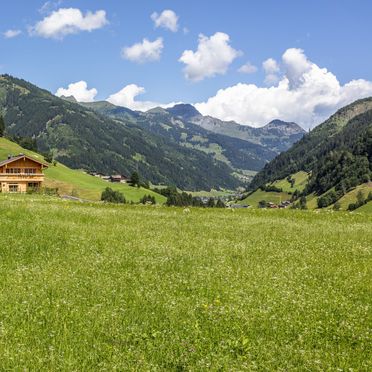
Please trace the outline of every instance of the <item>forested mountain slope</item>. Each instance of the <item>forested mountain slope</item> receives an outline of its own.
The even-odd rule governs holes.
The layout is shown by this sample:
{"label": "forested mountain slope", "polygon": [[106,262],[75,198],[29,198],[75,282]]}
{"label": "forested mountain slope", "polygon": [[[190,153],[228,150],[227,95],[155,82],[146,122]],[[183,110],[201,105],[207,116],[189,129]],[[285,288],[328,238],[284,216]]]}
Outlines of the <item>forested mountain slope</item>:
{"label": "forested mountain slope", "polygon": [[332,189],[336,199],[353,187],[364,182],[368,182],[372,177],[372,97],[367,99],[359,100],[341,109],[326,121],[304,137],[289,150],[279,155],[272,161],[265,166],[263,170],[256,175],[250,185],[251,190],[261,186],[286,177],[299,171],[304,171],[311,174],[308,184],[305,190],[305,194],[313,192],[320,195]]}
{"label": "forested mountain slope", "polygon": [[4,116],[7,136],[31,137],[35,139],[39,150],[43,152],[52,151],[57,160],[73,168],[98,171],[104,173],[119,173],[127,175],[137,169],[143,177],[154,183],[163,183],[176,185],[181,188],[191,190],[223,187],[234,188],[240,184],[239,180],[232,175],[233,169],[226,163],[215,159],[210,154],[180,145],[162,136],[157,135],[128,120],[117,121],[97,113],[76,103],[59,98],[23,80],[6,75],[0,75],[0,112]]}
{"label": "forested mountain slope", "polygon": [[95,102],[93,103],[82,103],[83,106],[91,108],[100,113],[120,120],[129,121],[136,124],[140,127],[184,147],[196,149],[211,155],[217,160],[221,160],[232,167],[237,171],[244,170],[259,171],[269,161],[275,157],[277,153],[262,145],[237,138],[223,135],[209,131],[178,116],[174,116],[174,112],[170,109],[155,108],[146,112],[135,112],[123,107],[115,106],[107,102]]}

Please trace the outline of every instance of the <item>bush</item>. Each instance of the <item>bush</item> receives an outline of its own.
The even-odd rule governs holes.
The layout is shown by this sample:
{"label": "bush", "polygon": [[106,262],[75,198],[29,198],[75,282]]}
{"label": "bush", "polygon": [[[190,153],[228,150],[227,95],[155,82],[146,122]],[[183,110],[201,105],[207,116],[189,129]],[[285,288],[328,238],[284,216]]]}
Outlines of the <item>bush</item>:
{"label": "bush", "polygon": [[350,211],[352,211],[364,205],[369,201],[372,200],[372,193],[371,191],[365,199],[364,196],[364,195],[360,189],[357,194],[357,199],[356,203],[353,203],[349,204],[348,209]]}
{"label": "bush", "polygon": [[53,196],[57,196],[58,194],[58,188],[51,188],[45,187],[41,189],[41,192],[45,195]]}
{"label": "bush", "polygon": [[140,203],[143,204],[151,204],[155,205],[156,203],[155,197],[150,195],[145,195],[140,199]]}
{"label": "bush", "polygon": [[220,199],[217,199],[217,201],[215,207],[218,208],[224,208],[226,207],[224,202]]}
{"label": "bush", "polygon": [[261,200],[260,202],[259,200],[258,207],[261,208],[266,208],[267,206],[267,202],[265,200]]}
{"label": "bush", "polygon": [[336,192],[332,190],[319,198],[318,197],[317,204],[319,208],[323,208],[335,203],[337,200],[343,196],[343,192],[340,190],[339,190]]}
{"label": "bush", "polygon": [[53,154],[52,152],[47,152],[49,153],[45,153],[44,156],[45,161],[49,163],[52,163],[54,159]]}
{"label": "bush", "polygon": [[305,196],[301,196],[299,202],[299,208],[304,210],[307,209],[307,201]]}
{"label": "bush", "polygon": [[116,203],[126,203],[125,197],[124,196],[121,192],[112,190],[110,187],[108,187],[102,192],[101,196],[101,200],[105,202]]}
{"label": "bush", "polygon": [[334,205],[333,208],[333,210],[338,211],[340,210],[341,206],[340,202],[337,201]]}

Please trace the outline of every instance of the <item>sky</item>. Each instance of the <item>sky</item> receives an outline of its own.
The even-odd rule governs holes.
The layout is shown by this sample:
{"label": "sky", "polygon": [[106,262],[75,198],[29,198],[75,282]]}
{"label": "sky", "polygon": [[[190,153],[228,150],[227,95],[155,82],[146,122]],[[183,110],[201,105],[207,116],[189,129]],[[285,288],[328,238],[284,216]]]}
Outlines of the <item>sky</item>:
{"label": "sky", "polygon": [[296,122],[306,129],[313,128],[341,107],[357,99],[372,95],[372,24],[370,20],[372,0],[314,0],[310,1],[292,0],[240,0],[222,1],[140,0],[134,1],[100,0],[40,0],[3,0],[0,15],[0,73],[7,73],[31,82],[58,95],[72,95],[79,101],[107,100],[112,103],[136,110],[146,110],[156,106],[166,107],[180,102],[193,104],[203,114],[254,126],[261,126],[276,118]]}

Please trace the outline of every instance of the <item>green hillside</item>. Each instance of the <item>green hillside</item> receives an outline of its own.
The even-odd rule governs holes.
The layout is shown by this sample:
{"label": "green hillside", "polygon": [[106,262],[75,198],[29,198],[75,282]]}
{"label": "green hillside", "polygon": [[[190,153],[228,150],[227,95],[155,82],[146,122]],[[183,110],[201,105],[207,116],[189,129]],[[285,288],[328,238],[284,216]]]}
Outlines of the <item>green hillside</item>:
{"label": "green hillside", "polygon": [[289,150],[280,154],[254,177],[249,187],[253,190],[263,185],[271,184],[284,186],[283,190],[288,190],[285,180],[289,176],[300,172],[309,174],[308,180],[302,180],[302,185],[300,190],[305,195],[315,194],[318,198],[317,203],[318,207],[328,207],[347,194],[359,185],[368,182],[372,179],[372,98],[367,98],[356,102],[340,110],[325,122],[306,135]]}
{"label": "green hillside", "polygon": [[187,148],[129,121],[123,122],[99,114],[76,103],[59,98],[44,90],[23,80],[14,78],[8,75],[0,75],[0,112],[4,117],[7,135],[15,137],[31,137],[35,139],[40,152],[52,151],[57,159],[70,168],[101,172],[107,174],[120,173],[128,176],[136,169],[147,180],[155,184],[175,185],[183,189],[194,190],[207,190],[213,188],[225,188],[234,189],[242,183],[233,174],[234,170],[226,163],[214,159],[212,155],[192,148]]}
{"label": "green hillside", "polygon": [[[338,200],[339,203],[342,210],[347,210],[348,206],[352,203],[356,203],[357,199],[357,196],[358,192],[362,192],[362,193],[365,199],[368,196],[369,192],[372,192],[372,184],[370,181],[369,183],[365,183],[358,186],[351,190]],[[363,208],[358,208],[358,212],[359,211]],[[365,208],[366,210],[369,208]]]}
{"label": "green hillside", "polygon": [[[99,178],[91,176],[81,171],[71,169],[60,163],[56,166],[50,165],[45,172],[45,186],[50,187],[57,187],[60,195],[72,195],[83,199],[94,200],[99,200],[103,190],[108,186],[115,190],[121,191],[125,196],[128,201],[138,202],[141,197],[150,194],[155,196],[159,204],[165,202],[165,198],[149,190],[142,188],[131,187],[125,184],[109,183]],[[39,160],[44,160],[41,155],[25,149],[14,143],[4,138],[0,138],[0,160],[6,159],[8,154],[14,154],[24,153],[33,157]]]}
{"label": "green hillside", "polygon": [[274,183],[268,184],[279,188],[280,188],[285,192],[293,192],[297,190],[301,192],[304,190],[307,185],[309,177],[309,174],[303,171],[301,171],[291,175],[290,176],[289,180],[293,180],[293,187],[290,181],[286,178],[279,180],[272,182]]}
{"label": "green hillside", "polygon": [[0,371],[113,371],[201,371],[205,370],[254,371],[371,371],[370,334],[372,297],[370,284],[372,255],[371,216],[358,213],[320,213],[286,210],[239,210],[193,209],[186,215],[181,208],[126,206],[67,202],[54,198],[31,195],[0,195],[0,234],[2,241],[0,252]]}
{"label": "green hillside", "polygon": [[[370,147],[372,134],[372,97],[367,99],[359,100],[341,109],[322,124],[306,135],[289,150],[280,154],[255,176],[250,186],[253,189],[265,184],[284,178],[299,171],[312,172],[309,182],[309,192],[315,191],[321,194],[341,181],[340,177],[343,171],[351,172],[351,167],[356,170],[366,162],[371,162],[372,151]],[[331,171],[337,172],[338,177],[331,176]],[[361,177],[357,173],[356,177]]]}

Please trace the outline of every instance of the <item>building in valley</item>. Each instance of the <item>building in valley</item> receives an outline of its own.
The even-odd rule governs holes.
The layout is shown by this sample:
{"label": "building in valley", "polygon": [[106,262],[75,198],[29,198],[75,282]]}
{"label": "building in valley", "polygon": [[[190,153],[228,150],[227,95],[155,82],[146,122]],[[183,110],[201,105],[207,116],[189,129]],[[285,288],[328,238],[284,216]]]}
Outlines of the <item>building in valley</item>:
{"label": "building in valley", "polygon": [[0,161],[0,192],[26,192],[30,190],[35,190],[40,189],[44,181],[44,177],[43,170],[48,167],[48,165],[24,154],[20,154],[16,156],[9,155],[7,160]]}

